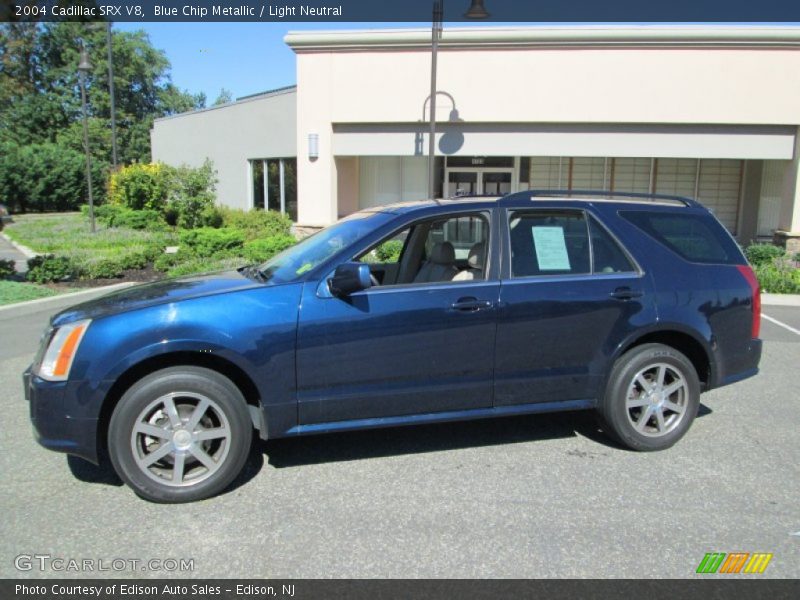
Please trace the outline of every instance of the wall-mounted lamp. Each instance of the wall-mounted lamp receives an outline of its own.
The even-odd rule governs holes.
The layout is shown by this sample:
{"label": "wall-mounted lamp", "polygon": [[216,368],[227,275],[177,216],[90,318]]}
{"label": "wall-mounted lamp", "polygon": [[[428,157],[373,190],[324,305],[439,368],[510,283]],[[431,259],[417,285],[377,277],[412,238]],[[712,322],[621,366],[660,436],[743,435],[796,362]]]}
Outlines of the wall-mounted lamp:
{"label": "wall-mounted lamp", "polygon": [[312,134],[308,134],[308,156],[310,160],[316,160],[319,156],[319,135],[315,133],[310,133]]}

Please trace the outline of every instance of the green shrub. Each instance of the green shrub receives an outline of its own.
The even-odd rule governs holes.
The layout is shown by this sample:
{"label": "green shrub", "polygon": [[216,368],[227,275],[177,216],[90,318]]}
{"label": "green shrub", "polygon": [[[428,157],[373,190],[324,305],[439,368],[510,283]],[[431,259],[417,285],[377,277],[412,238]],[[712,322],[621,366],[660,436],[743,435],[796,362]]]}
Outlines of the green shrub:
{"label": "green shrub", "polygon": [[745,248],[745,254],[749,262],[754,266],[770,264],[776,259],[784,255],[784,250],[776,246],[769,244],[755,244]]}
{"label": "green shrub", "polygon": [[275,211],[266,211],[258,209],[246,211],[224,207],[220,207],[219,210],[222,216],[224,226],[239,229],[244,231],[248,240],[281,235],[289,235],[292,222],[288,216]]}
{"label": "green shrub", "polygon": [[390,240],[375,248],[375,253],[378,263],[394,263],[398,261],[403,248],[403,242],[399,240]]}
{"label": "green shrub", "polygon": [[26,276],[27,280],[37,283],[45,283],[61,281],[72,279],[79,274],[79,270],[69,258],[63,256],[45,255],[41,255],[27,260],[28,271]]}
{"label": "green shrub", "polygon": [[167,244],[155,242],[157,243],[152,243],[145,247],[141,252],[146,259],[148,263],[154,262],[158,258],[163,255]]}
{"label": "green shrub", "polygon": [[124,210],[118,213],[113,221],[113,227],[126,227],[137,230],[146,230],[155,231],[164,230],[167,226],[166,222],[159,211],[144,209],[146,210]]}
{"label": "green shrub", "polygon": [[223,223],[223,218],[219,209],[215,206],[207,206],[202,212],[200,218],[201,225],[205,227],[220,228]]}
{"label": "green shrub", "polygon": [[146,251],[138,251],[125,254],[119,258],[118,262],[122,270],[134,270],[143,269],[153,260]]}
{"label": "green shrub", "polygon": [[243,232],[233,229],[215,229],[206,227],[182,232],[180,236],[180,244],[188,252],[199,257],[211,257],[221,252],[241,248],[245,240],[245,236]]}
{"label": "green shrub", "polygon": [[177,277],[222,270],[228,270],[237,268],[242,266],[243,262],[241,258],[223,258],[210,260],[206,258],[194,258],[179,263],[168,271],[168,276],[173,277]]}
{"label": "green shrub", "polygon": [[164,218],[168,225],[175,227],[177,226],[180,215],[178,207],[173,204],[169,204],[164,208],[163,215],[164,213]]}
{"label": "green shrub", "polygon": [[175,186],[170,205],[178,212],[177,225],[182,228],[192,229],[204,226],[204,215],[214,205],[215,195],[216,173],[211,162],[207,160],[202,167],[197,168],[181,167],[175,171]]}
{"label": "green shrub", "polygon": [[12,278],[16,273],[15,261],[11,260],[0,259],[0,280]]}
{"label": "green shrub", "polygon": [[135,210],[149,209],[162,211],[174,187],[175,169],[161,163],[144,164],[139,162],[124,166],[110,176],[108,186],[108,197],[109,203]]}
{"label": "green shrub", "polygon": [[124,270],[121,260],[106,258],[85,264],[83,269],[82,276],[89,279],[109,279],[121,277]]}
{"label": "green shrub", "polygon": [[261,263],[287,248],[293,246],[297,241],[293,236],[287,235],[275,235],[270,237],[249,241],[244,244],[244,257],[250,262]]}
{"label": "green shrub", "polygon": [[[83,153],[61,144],[49,142],[38,144],[19,145],[13,142],[0,142],[0,197],[13,213],[22,213],[30,211],[58,211],[75,210],[86,196],[85,161]],[[92,178],[97,193],[104,188],[107,165],[97,160],[92,163]]]}
{"label": "green shrub", "polygon": [[[118,205],[106,204],[94,207],[95,219],[108,227],[113,227],[118,216],[128,210]],[[88,218],[89,214],[88,205],[83,205],[81,208],[81,212]]]}
{"label": "green shrub", "polygon": [[796,262],[800,262],[800,252],[798,252],[794,254],[792,259]]}
{"label": "green shrub", "polygon": [[154,260],[153,265],[154,269],[160,272],[166,272],[178,264],[183,259],[177,254],[169,254],[163,253]]}
{"label": "green shrub", "polygon": [[800,269],[795,268],[786,261],[777,261],[776,264],[766,264],[756,265],[754,269],[762,291],[767,293],[786,294],[796,294],[800,293]]}

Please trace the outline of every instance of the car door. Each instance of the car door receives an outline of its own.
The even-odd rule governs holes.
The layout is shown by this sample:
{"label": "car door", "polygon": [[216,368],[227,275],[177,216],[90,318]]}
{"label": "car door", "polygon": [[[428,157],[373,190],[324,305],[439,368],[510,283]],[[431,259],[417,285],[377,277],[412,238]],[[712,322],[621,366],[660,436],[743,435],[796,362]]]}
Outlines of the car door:
{"label": "car door", "polygon": [[[499,294],[495,252],[490,252],[483,277],[470,280],[414,281],[415,274],[422,272],[426,258],[437,243],[464,246],[456,255],[456,262],[466,262],[470,239],[454,239],[470,229],[451,225],[459,219],[474,218],[483,236],[488,236],[492,216],[485,212],[471,216],[461,213],[437,216],[433,222],[411,223],[402,239],[408,237],[399,260],[400,282],[387,285],[378,285],[342,298],[332,296],[325,280],[305,286],[299,318],[297,356],[298,404],[300,425],[491,407],[496,325],[496,310]],[[354,259],[384,254],[373,249]],[[396,231],[375,247],[398,238]]]}
{"label": "car door", "polygon": [[498,326],[494,401],[496,406],[535,403],[591,400],[599,396],[609,365],[609,360],[619,343],[635,328],[655,319],[649,280],[614,236],[597,219],[580,208],[555,208],[529,210],[507,210],[503,222],[508,254],[503,270]]}

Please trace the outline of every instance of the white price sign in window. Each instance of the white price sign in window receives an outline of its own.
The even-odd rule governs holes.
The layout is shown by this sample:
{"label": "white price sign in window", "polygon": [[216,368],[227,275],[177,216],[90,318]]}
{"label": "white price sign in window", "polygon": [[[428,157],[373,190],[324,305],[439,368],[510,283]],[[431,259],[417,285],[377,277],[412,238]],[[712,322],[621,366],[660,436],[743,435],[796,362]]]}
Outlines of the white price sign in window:
{"label": "white price sign in window", "polygon": [[554,226],[534,226],[532,230],[535,254],[537,259],[538,267],[540,271],[569,271],[571,268],[567,251],[564,231],[562,227]]}

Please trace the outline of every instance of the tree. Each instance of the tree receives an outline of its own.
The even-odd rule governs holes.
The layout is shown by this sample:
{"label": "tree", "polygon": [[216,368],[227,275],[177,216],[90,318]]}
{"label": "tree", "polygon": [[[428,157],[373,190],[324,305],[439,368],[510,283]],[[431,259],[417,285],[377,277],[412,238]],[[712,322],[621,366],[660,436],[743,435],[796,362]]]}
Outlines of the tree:
{"label": "tree", "polygon": [[[0,142],[7,148],[15,148],[14,156],[27,156],[26,146],[52,144],[67,151],[64,155],[74,159],[74,153],[83,153],[82,115],[77,68],[82,41],[94,68],[87,78],[90,146],[94,164],[106,169],[111,161],[110,124],[110,103],[106,27],[105,23],[56,22],[43,24],[27,23],[0,23]],[[204,107],[206,96],[178,89],[169,79],[170,64],[162,50],[154,49],[145,31],[125,32],[113,30],[112,35],[117,133],[119,160],[121,164],[150,161],[150,129],[155,118]],[[10,181],[14,177],[1,171],[8,168],[9,161],[0,161],[0,181]],[[48,157],[56,154],[47,146]],[[33,186],[36,182],[19,182]]]}
{"label": "tree", "polygon": [[217,106],[229,103],[233,101],[232,93],[228,89],[222,88],[218,96],[214,102],[213,101],[213,106]]}

